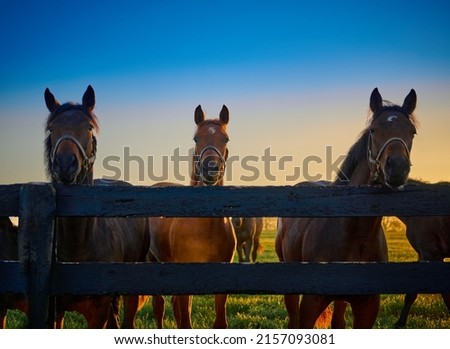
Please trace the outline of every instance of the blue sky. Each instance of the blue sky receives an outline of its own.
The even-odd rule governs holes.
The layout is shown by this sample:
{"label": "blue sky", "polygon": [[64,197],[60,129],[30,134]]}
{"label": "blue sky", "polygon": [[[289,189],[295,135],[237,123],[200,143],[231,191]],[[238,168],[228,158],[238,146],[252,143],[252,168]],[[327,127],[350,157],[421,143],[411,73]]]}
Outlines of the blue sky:
{"label": "blue sky", "polygon": [[[450,72],[450,4],[446,1],[225,1],[127,1],[106,3],[101,1],[2,1],[0,13],[0,39],[3,47],[0,62],[0,159],[9,165],[0,175],[0,182],[44,180],[42,159],[43,121],[47,114],[43,98],[43,90],[48,86],[61,102],[72,100],[79,101],[88,83],[94,87],[97,97],[97,112],[102,129],[99,139],[99,156],[96,171],[100,177],[104,170],[99,162],[110,154],[122,155],[124,147],[129,147],[132,153],[142,157],[170,155],[177,146],[187,150],[192,144],[193,110],[200,103],[209,116],[216,116],[224,103],[230,110],[230,150],[239,155],[260,154],[269,145],[277,155],[291,154],[300,161],[307,155],[323,155],[325,145],[333,145],[336,154],[345,153],[365,124],[370,93],[377,86],[384,97],[400,104],[411,88],[415,88],[419,98],[418,116],[422,126],[413,153],[417,158],[413,174],[431,180],[449,179],[449,164],[436,149],[449,155]],[[230,184],[240,184],[239,178],[233,178]],[[271,184],[262,179],[253,184]]]}

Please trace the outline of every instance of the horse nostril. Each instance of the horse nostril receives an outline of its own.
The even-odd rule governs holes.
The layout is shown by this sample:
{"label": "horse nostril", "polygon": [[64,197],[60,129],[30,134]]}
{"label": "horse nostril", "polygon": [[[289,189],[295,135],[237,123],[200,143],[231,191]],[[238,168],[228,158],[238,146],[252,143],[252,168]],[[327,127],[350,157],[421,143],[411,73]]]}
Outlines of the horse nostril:
{"label": "horse nostril", "polygon": [[410,166],[409,159],[404,157],[393,157],[389,156],[386,160],[385,172],[386,182],[390,185],[394,187],[400,186],[405,183],[410,171]]}
{"label": "horse nostril", "polygon": [[392,158],[389,156],[386,161],[386,165],[388,166],[392,166],[393,160],[392,162]]}
{"label": "horse nostril", "polygon": [[68,154],[70,155],[63,156],[59,156],[55,157],[54,164],[55,168],[61,171],[62,172],[70,173],[71,172],[75,172],[78,168],[78,164],[76,156],[73,154]]}

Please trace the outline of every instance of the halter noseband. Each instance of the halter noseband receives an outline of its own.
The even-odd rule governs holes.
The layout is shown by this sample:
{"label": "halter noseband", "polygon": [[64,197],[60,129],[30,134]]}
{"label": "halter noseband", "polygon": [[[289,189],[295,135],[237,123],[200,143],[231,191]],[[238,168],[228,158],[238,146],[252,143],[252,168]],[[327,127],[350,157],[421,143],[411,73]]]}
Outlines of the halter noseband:
{"label": "halter noseband", "polygon": [[369,132],[368,150],[367,154],[368,154],[369,169],[372,167],[369,165],[375,165],[375,171],[371,171],[371,181],[375,182],[380,178],[381,172],[381,166],[380,159],[383,153],[389,144],[393,142],[400,142],[404,146],[410,165],[412,165],[410,159],[410,152],[407,145],[403,139],[398,137],[393,137],[387,140],[383,145],[375,158],[372,155],[371,147],[372,139],[372,134],[373,133]]}
{"label": "halter noseband", "polygon": [[60,145],[62,141],[68,140],[73,142],[77,147],[82,157],[82,167],[81,165],[83,175],[82,182],[86,177],[90,168],[94,163],[96,158],[96,140],[93,136],[93,151],[91,155],[87,156],[86,152],[79,142],[75,137],[68,135],[63,135],[57,140],[52,152],[50,161],[53,165],[55,159],[57,150]]}
{"label": "halter noseband", "polygon": [[[209,150],[211,150],[215,152],[223,164],[223,167],[221,171],[223,173],[225,169],[226,165],[226,154],[225,157],[222,154],[215,146],[211,145],[207,145],[207,146],[203,148],[199,155],[195,154],[194,153],[195,163],[195,167],[196,173],[200,175],[203,180],[203,176],[201,170],[201,165],[203,161],[202,159],[205,152]],[[213,184],[215,184],[219,181],[217,181]]]}

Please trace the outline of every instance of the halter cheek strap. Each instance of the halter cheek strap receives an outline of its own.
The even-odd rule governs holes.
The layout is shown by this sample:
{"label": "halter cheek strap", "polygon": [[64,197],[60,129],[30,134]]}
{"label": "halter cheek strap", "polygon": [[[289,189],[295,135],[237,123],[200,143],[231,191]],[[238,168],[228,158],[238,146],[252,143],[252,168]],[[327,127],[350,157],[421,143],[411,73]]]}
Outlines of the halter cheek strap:
{"label": "halter cheek strap", "polygon": [[387,140],[383,145],[375,158],[372,156],[371,145],[372,137],[372,133],[369,132],[368,152],[368,156],[369,168],[373,165],[375,166],[375,171],[371,171],[371,181],[376,182],[381,176],[381,166],[380,159],[383,153],[389,144],[393,142],[400,142],[404,147],[406,151],[409,163],[412,165],[410,159],[410,153],[409,149],[407,145],[403,139],[398,137],[393,137]]}
{"label": "halter cheek strap", "polygon": [[56,153],[62,141],[68,140],[74,143],[77,147],[82,157],[82,163],[83,181],[87,174],[91,166],[94,164],[96,157],[96,139],[94,136],[92,141],[93,143],[93,151],[91,155],[87,156],[85,149],[81,145],[79,141],[75,137],[68,135],[63,135],[56,142],[51,155],[51,162],[53,165],[56,155]]}

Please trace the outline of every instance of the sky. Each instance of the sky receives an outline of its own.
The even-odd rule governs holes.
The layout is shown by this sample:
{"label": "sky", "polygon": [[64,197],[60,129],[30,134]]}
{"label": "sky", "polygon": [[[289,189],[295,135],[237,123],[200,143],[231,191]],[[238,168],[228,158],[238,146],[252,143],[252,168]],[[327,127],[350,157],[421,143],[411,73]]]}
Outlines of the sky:
{"label": "sky", "polygon": [[367,123],[370,94],[376,86],[384,98],[400,105],[413,87],[419,99],[415,114],[420,124],[411,155],[413,165],[410,176],[433,182],[450,179],[450,26],[448,1],[256,1],[42,1],[0,0],[0,141],[0,184],[46,181],[43,159],[44,122],[48,114],[43,97],[45,88],[49,88],[60,102],[72,101],[80,102],[88,84],[96,91],[96,114],[100,122],[94,177],[120,178],[138,185],[151,185],[164,179],[188,184],[188,153],[193,146],[194,110],[200,104],[208,117],[217,117],[224,103],[230,111],[229,136],[229,151],[234,160],[228,164],[225,185],[284,185],[307,179],[334,179],[328,168],[344,155]]}

